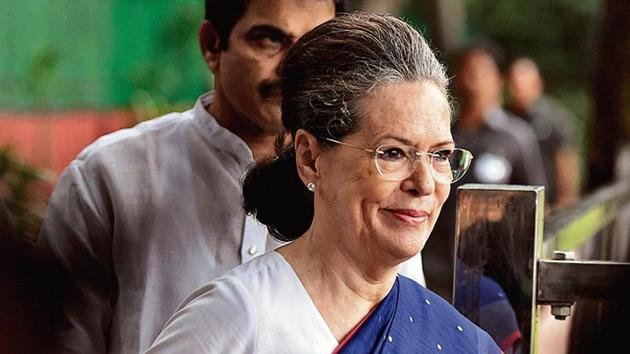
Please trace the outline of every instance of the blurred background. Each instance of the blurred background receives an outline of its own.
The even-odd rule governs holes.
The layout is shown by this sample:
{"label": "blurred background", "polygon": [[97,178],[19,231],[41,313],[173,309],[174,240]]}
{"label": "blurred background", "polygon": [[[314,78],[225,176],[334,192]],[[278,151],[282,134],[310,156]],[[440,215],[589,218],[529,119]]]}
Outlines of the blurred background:
{"label": "blurred background", "polygon": [[[212,76],[201,58],[197,43],[197,31],[205,13],[203,0],[2,0],[0,5],[0,207],[0,240],[7,234],[15,234],[21,242],[31,244],[35,241],[49,195],[61,172],[82,149],[102,135],[169,112],[187,110],[199,95],[212,88]],[[627,177],[630,149],[622,150],[630,141],[630,0],[350,0],[350,8],[399,15],[411,22],[423,33],[446,63],[456,49],[474,42],[493,43],[497,49],[498,68],[504,72],[511,61],[522,56],[530,57],[539,66],[546,92],[568,110],[579,161],[580,190],[583,194],[615,180],[615,166],[624,155]],[[0,250],[11,257],[0,257],[0,268],[15,272],[15,279],[0,273],[0,292],[18,302],[5,304],[10,311],[0,311],[0,344],[20,331],[44,332],[31,320],[46,308],[27,304],[28,293],[43,287],[20,285],[33,271],[18,250],[0,243]],[[7,295],[6,289],[18,291]]]}
{"label": "blurred background", "polygon": [[[61,171],[84,147],[102,135],[170,111],[188,109],[199,95],[211,87],[212,79],[199,54],[197,43],[197,29],[203,17],[203,0],[46,0],[0,1],[0,195],[14,215],[20,234],[33,239],[49,193]],[[540,67],[547,94],[557,99],[571,112],[580,158],[583,189],[588,189],[612,179],[612,163],[620,146],[630,135],[630,79],[629,0],[356,0],[350,2],[351,8],[396,14],[404,17],[422,31],[445,61],[453,50],[472,41],[492,41],[499,49],[501,70],[514,58],[524,56],[532,58]]]}

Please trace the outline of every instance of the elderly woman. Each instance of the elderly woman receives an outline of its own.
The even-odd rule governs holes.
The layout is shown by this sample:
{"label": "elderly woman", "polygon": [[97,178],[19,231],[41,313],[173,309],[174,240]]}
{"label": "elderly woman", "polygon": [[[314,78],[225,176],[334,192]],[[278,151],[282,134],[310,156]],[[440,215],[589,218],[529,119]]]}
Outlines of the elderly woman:
{"label": "elderly woman", "polygon": [[281,75],[283,122],[287,133],[278,138],[277,157],[253,168],[244,182],[244,203],[246,211],[255,215],[280,240],[294,242],[236,268],[192,294],[168,322],[149,353],[259,353],[406,352],[494,353],[500,351],[489,336],[470,322],[439,297],[411,280],[397,274],[401,263],[421,251],[449,194],[450,184],[461,177],[468,167],[472,156],[466,151],[455,148],[450,131],[450,112],[444,71],[421,36],[407,24],[393,17],[357,13],[333,19],[302,37],[288,53]]}

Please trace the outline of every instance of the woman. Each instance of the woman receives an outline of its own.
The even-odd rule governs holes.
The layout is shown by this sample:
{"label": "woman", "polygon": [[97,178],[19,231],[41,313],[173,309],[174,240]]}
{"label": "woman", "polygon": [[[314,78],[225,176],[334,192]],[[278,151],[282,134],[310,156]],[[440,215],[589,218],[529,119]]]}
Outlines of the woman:
{"label": "woman", "polygon": [[450,112],[446,89],[447,81],[444,71],[421,36],[407,24],[393,17],[367,14],[352,14],[331,20],[302,37],[288,53],[281,75],[283,123],[288,134],[278,138],[278,157],[252,168],[244,183],[244,203],[246,211],[255,215],[280,240],[293,242],[275,251],[244,264],[195,292],[168,322],[149,352],[278,353],[385,352],[499,352],[491,338],[458,313],[440,298],[411,280],[397,275],[400,263],[420,252],[429,235],[453,182],[463,175],[472,157],[466,151],[455,149],[450,132]]}

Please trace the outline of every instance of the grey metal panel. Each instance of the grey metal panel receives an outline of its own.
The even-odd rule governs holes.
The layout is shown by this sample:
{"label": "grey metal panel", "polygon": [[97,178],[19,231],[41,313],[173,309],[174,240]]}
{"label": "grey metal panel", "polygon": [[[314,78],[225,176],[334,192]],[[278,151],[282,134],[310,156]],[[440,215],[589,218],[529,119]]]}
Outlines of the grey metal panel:
{"label": "grey metal panel", "polygon": [[630,285],[630,263],[598,261],[573,261],[551,260],[539,260],[538,265],[538,292],[537,297],[539,303],[566,302],[571,303],[577,300],[602,300],[611,301],[620,300],[626,290]]}
{"label": "grey metal panel", "polygon": [[495,185],[468,184],[459,188],[456,227],[456,250],[453,303],[459,311],[488,332],[499,342],[506,335],[505,329],[515,325],[524,337],[520,349],[522,353],[528,353],[534,346],[538,321],[538,314],[536,304],[536,260],[542,255],[542,233],[544,210],[544,188],[535,186]]}

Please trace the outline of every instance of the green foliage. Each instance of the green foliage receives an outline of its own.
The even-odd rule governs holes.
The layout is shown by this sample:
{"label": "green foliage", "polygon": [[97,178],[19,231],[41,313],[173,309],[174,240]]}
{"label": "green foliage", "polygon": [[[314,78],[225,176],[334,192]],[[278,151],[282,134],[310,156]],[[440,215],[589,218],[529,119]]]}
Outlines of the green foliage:
{"label": "green foliage", "polygon": [[139,1],[87,0],[74,2],[69,6],[69,0],[24,0],[16,2],[0,2],[0,41],[3,49],[0,54],[0,108],[14,110],[34,110],[124,107],[131,104],[136,91],[144,91],[157,100],[165,100],[171,102],[192,101],[208,87],[209,71],[205,66],[199,51],[197,41],[197,30],[203,19],[204,3],[198,0],[165,0]]}
{"label": "green foliage", "polygon": [[209,71],[205,66],[198,48],[197,37],[198,28],[203,12],[203,7],[196,3],[177,6],[175,10],[153,25],[155,32],[147,41],[146,45],[150,45],[151,51],[159,55],[151,58],[136,58],[126,65],[121,65],[121,70],[125,71],[125,79],[130,85],[131,90],[128,100],[135,112],[140,112],[137,119],[144,120],[171,111],[189,107],[197,96],[208,89]]}
{"label": "green foliage", "polygon": [[0,197],[11,213],[16,225],[16,232],[25,240],[31,242],[35,240],[42,220],[42,216],[37,210],[44,208],[33,190],[37,183],[46,180],[45,175],[39,170],[20,161],[10,147],[2,147],[0,150]]}
{"label": "green foliage", "polygon": [[503,47],[507,60],[518,56],[529,56],[538,63],[551,91],[556,91],[585,86],[591,76],[595,53],[594,47],[600,0],[500,0],[466,0],[466,4],[469,39],[488,39]]}
{"label": "green foliage", "polygon": [[160,23],[159,32],[152,44],[160,54],[159,60],[147,60],[137,63],[130,68],[126,76],[132,88],[129,100],[130,105],[137,121],[144,121],[174,111],[182,111],[190,108],[197,96],[208,89],[210,78],[210,72],[205,67],[198,49],[197,36],[200,14],[202,10],[198,4],[190,4],[185,6],[181,6],[164,21]]}
{"label": "green foliage", "polygon": [[23,87],[24,92],[29,92],[34,99],[35,104],[39,106],[45,105],[47,100],[51,99],[55,93],[55,88],[52,84],[56,70],[58,70],[59,62],[59,50],[51,46],[46,46],[37,51],[27,69]]}
{"label": "green foliage", "polygon": [[171,112],[182,112],[191,108],[193,103],[192,100],[185,99],[174,102],[171,101],[162,94],[151,94],[149,91],[138,89],[131,95],[131,108],[134,114],[134,118],[137,123],[155,118]]}
{"label": "green foliage", "polygon": [[497,45],[503,50],[503,67],[513,59],[520,56],[527,56],[537,62],[544,78],[547,93],[559,99],[575,116],[574,124],[578,135],[576,140],[581,151],[581,155],[585,157],[585,145],[584,138],[587,121],[591,114],[590,103],[592,88],[591,80],[593,75],[596,52],[596,41],[601,0],[465,0],[467,19],[467,36],[469,41],[488,40]]}
{"label": "green foliage", "polygon": [[91,107],[108,99],[109,86],[108,77],[110,46],[109,28],[111,21],[110,1],[98,0],[84,0],[71,3],[67,0],[24,0],[17,2],[0,1],[0,41],[3,49],[0,54],[0,108],[14,110],[49,109]]}

